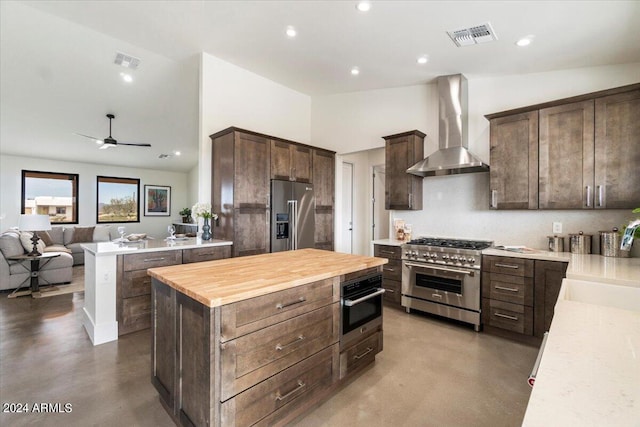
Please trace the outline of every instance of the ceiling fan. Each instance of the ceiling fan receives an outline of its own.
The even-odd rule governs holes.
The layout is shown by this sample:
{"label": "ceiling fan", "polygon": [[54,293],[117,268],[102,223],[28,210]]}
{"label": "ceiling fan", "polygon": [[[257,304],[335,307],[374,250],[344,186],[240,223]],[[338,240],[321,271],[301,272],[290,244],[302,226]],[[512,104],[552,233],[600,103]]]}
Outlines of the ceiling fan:
{"label": "ceiling fan", "polygon": [[100,145],[99,149],[106,149],[120,145],[134,146],[145,147],[151,147],[151,144],[145,143],[133,143],[119,142],[111,136],[111,123],[115,116],[114,114],[107,114],[106,116],[109,120],[109,136],[103,139],[100,139],[92,136],[76,133],[77,135],[85,137],[93,140]]}

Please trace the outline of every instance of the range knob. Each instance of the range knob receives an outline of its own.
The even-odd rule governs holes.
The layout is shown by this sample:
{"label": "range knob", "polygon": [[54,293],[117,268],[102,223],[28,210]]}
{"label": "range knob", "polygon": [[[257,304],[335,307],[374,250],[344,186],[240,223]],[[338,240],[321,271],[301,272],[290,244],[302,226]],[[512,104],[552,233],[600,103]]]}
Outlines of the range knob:
{"label": "range knob", "polygon": [[462,263],[466,262],[468,260],[464,257],[459,257],[459,261]]}
{"label": "range knob", "polygon": [[448,260],[449,258],[449,256],[445,254],[443,256],[442,254],[442,259],[444,260]]}
{"label": "range knob", "polygon": [[476,260],[474,259],[476,258],[469,258],[468,261],[470,264],[474,264]]}
{"label": "range knob", "polygon": [[453,261],[457,261],[459,259],[457,255],[454,255],[449,258]]}
{"label": "range knob", "polygon": [[435,259],[439,256],[435,253],[431,253],[430,257],[433,259]]}

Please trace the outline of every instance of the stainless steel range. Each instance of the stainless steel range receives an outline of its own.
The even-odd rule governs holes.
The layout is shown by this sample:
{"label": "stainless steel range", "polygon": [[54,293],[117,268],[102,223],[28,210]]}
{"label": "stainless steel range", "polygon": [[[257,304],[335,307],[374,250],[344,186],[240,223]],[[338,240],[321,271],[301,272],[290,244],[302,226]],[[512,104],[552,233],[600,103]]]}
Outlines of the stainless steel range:
{"label": "stainless steel range", "polygon": [[481,283],[481,251],[493,245],[492,241],[477,241],[426,237],[412,240],[402,246],[402,297],[401,302],[408,312],[413,309],[454,319],[473,324],[476,331],[480,331]]}

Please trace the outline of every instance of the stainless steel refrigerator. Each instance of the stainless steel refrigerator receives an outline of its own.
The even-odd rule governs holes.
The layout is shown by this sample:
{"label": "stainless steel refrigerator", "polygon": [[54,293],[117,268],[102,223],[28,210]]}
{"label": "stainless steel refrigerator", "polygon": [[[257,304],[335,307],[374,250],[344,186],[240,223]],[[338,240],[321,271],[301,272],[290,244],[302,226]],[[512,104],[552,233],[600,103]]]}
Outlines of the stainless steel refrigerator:
{"label": "stainless steel refrigerator", "polygon": [[315,201],[313,184],[302,183],[279,180],[271,180],[271,252],[275,252],[314,247],[315,221]]}

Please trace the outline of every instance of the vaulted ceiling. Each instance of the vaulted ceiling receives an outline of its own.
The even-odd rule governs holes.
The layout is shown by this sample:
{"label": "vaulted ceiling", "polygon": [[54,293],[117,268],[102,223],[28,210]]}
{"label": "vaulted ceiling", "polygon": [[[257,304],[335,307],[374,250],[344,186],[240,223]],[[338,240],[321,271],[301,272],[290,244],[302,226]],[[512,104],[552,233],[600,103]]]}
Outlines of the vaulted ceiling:
{"label": "vaulted ceiling", "polygon": [[[469,78],[531,73],[602,65],[640,62],[640,44],[636,29],[640,23],[640,1],[373,1],[369,13],[358,12],[355,1],[95,1],[0,1],[0,92],[0,153],[148,168],[187,171],[198,162],[198,91],[199,53],[205,52],[311,96],[430,83],[438,75],[462,72]],[[446,31],[475,26],[490,21],[498,40],[466,47],[456,47]],[[152,149],[125,147],[99,151],[92,142],[73,133],[104,137],[108,135],[107,113],[116,113],[112,136],[120,141],[152,143]],[[124,83],[119,73],[128,71],[113,63],[117,51],[141,58],[140,67],[132,72],[133,83]],[[532,45],[522,49],[514,44],[518,38],[530,35],[534,36]],[[291,40],[284,33],[286,26],[295,26],[298,35]],[[170,154],[179,149],[183,156],[158,159],[159,154]],[[428,63],[419,66],[415,59],[428,54]],[[353,65],[360,69],[358,77],[350,74]]]}

